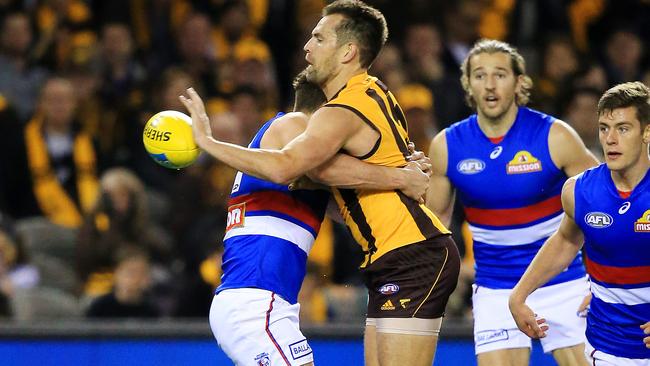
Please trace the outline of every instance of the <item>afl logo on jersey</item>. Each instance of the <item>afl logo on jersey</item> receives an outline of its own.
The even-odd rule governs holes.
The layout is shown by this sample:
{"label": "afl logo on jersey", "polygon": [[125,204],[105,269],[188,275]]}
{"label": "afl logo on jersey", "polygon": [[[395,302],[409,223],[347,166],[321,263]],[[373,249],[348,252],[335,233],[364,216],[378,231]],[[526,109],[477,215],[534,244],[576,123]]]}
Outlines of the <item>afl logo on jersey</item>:
{"label": "afl logo on jersey", "polygon": [[383,294],[384,295],[389,295],[397,293],[399,290],[399,286],[395,284],[389,283],[390,284],[386,284],[379,288],[379,292]]}
{"label": "afl logo on jersey", "polygon": [[613,218],[609,215],[605,213],[599,212],[589,212],[585,217],[585,223],[590,226],[594,228],[605,228],[611,226],[613,222]]}
{"label": "afl logo on jersey", "polygon": [[485,164],[482,160],[476,159],[464,159],[457,164],[457,170],[462,174],[470,175],[479,173],[485,169]]}
{"label": "afl logo on jersey", "polygon": [[640,219],[635,222],[635,232],[639,232],[650,233],[650,210],[646,210]]}

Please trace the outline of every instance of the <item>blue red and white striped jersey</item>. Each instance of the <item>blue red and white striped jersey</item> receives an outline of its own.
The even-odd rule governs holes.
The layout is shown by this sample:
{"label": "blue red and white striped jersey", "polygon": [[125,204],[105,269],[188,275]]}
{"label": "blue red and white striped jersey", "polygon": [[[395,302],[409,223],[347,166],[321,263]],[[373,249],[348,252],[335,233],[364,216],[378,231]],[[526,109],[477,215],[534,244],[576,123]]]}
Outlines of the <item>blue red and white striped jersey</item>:
{"label": "blue red and white striped jersey", "polygon": [[[289,191],[287,186],[280,185],[238,172],[234,182],[229,203],[222,267],[223,273],[220,285],[216,291],[234,288],[259,288],[274,292],[292,304],[297,303],[297,296],[306,273],[307,256],[318,233],[329,198],[329,192],[308,190]],[[273,122],[284,114],[280,113],[264,124],[250,143],[249,148],[259,148],[262,137]]]}
{"label": "blue red and white striped jersey", "polygon": [[[500,142],[494,143],[480,130],[476,114],[449,127],[446,132],[448,159],[447,175],[456,190],[458,196],[464,207],[466,216],[473,238],[474,255],[476,264],[476,285],[497,289],[510,289],[514,287],[544,242],[558,227],[563,215],[561,200],[561,189],[567,177],[552,161],[548,145],[548,135],[555,118],[524,107],[519,107],[515,122]],[[586,275],[579,254],[566,270],[545,285],[551,285],[576,279]]]}
{"label": "blue red and white striped jersey", "polygon": [[644,335],[639,326],[650,321],[650,173],[647,174],[626,199],[620,197],[612,179],[610,171],[604,163],[598,167],[588,170],[578,178],[575,187],[575,221],[584,234],[585,240],[583,248],[587,270],[590,276],[592,293],[591,310],[588,316],[586,336],[593,347],[598,350],[618,357],[650,359],[650,349],[646,348],[643,342]]}

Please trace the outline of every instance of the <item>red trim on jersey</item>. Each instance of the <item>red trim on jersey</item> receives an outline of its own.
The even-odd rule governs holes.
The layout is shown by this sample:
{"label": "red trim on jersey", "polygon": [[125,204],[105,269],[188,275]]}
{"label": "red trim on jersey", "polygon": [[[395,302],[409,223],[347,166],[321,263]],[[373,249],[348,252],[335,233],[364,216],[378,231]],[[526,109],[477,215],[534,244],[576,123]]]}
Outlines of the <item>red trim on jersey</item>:
{"label": "red trim on jersey", "polygon": [[625,199],[629,198],[632,192],[630,191],[625,191],[617,190],[619,195],[622,199]]}
{"label": "red trim on jersey", "polygon": [[275,293],[272,293],[271,299],[270,303],[269,308],[266,313],[266,319],[265,330],[267,334],[287,365],[291,366],[290,362],[273,336],[269,328],[270,320],[270,314],[273,309],[273,305]]}
{"label": "red trim on jersey", "polygon": [[232,198],[228,202],[228,207],[246,202],[246,212],[261,211],[274,211],[297,219],[303,222],[312,228],[317,233],[322,221],[307,204],[298,200],[289,194],[277,191],[259,191]]}
{"label": "red trim on jersey", "polygon": [[469,207],[465,207],[465,212],[468,222],[475,224],[491,226],[505,226],[526,224],[551,215],[557,213],[562,210],[561,195],[557,195],[538,203],[524,207],[507,209],[485,209]]}
{"label": "red trim on jersey", "polygon": [[488,137],[489,140],[494,144],[500,144],[503,140],[505,136],[504,134],[503,136],[497,137]]}
{"label": "red trim on jersey", "polygon": [[585,256],[585,263],[587,271],[595,280],[606,283],[624,285],[628,285],[641,284],[650,282],[650,266],[620,267],[610,266],[597,263]]}

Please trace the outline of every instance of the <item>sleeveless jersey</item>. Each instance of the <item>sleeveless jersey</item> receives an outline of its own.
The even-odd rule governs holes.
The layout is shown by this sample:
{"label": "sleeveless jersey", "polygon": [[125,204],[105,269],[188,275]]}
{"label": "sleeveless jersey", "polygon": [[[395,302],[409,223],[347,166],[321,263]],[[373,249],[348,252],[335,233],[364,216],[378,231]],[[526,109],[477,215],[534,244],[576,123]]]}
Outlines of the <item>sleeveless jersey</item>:
{"label": "sleeveless jersey", "polygon": [[[280,185],[238,172],[235,178],[229,202],[228,219],[224,241],[224,250],[222,267],[223,273],[221,283],[216,292],[233,288],[258,288],[275,292],[287,301],[293,304],[297,302],[297,296],[306,273],[307,256],[319,230],[329,198],[329,192],[304,190],[289,191],[287,186]],[[259,148],[262,137],[274,120],[283,115],[280,113],[264,124],[250,143],[249,148]]]}
{"label": "sleeveless jersey", "polygon": [[[429,239],[449,232],[428,208],[409,198],[399,191],[383,191],[356,189],[334,189],[333,193],[342,215],[355,240],[361,245],[366,257],[361,267],[367,266],[386,253],[397,248]],[[324,107],[335,107],[344,108],[354,113],[380,135],[375,145],[369,153],[358,158],[372,164],[393,167],[404,167],[407,163],[405,157],[409,155],[407,146],[408,142],[406,118],[395,98],[378,79],[365,73],[353,77]]]}
{"label": "sleeveless jersey", "polygon": [[598,350],[618,357],[650,359],[650,349],[646,348],[643,342],[645,336],[639,326],[650,321],[650,171],[626,199],[620,197],[606,165],[603,164],[595,168],[588,170],[577,179],[575,187],[575,221],[584,234],[585,240],[583,248],[587,270],[591,279],[591,290],[593,295],[587,320],[586,338]]}
{"label": "sleeveless jersey", "polygon": [[[544,242],[558,227],[563,215],[560,192],[567,176],[552,162],[548,146],[548,136],[554,117],[520,106],[514,123],[500,143],[495,144],[480,130],[476,114],[449,127],[446,132],[448,159],[447,175],[453,185],[464,207],[466,216],[473,238],[474,255],[476,264],[476,285],[497,289],[510,289],[514,287]],[[545,285],[550,285],[576,279],[586,275],[579,254],[566,270]]]}

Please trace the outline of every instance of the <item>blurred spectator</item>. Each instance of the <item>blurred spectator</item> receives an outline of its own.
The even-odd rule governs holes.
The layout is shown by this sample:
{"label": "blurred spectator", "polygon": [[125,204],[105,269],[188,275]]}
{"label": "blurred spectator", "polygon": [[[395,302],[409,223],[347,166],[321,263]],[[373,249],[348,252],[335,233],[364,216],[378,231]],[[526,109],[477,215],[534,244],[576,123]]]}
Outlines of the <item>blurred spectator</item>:
{"label": "blurred spectator", "polygon": [[415,145],[417,150],[425,152],[428,156],[429,143],[438,131],[437,125],[433,111],[434,109],[434,101],[432,93],[424,86],[417,84],[409,84],[397,90],[396,96],[405,114],[408,125],[409,138]]}
{"label": "blurred spectator", "polygon": [[137,115],[133,115],[128,123],[132,132],[127,138],[130,158],[127,162],[126,166],[136,173],[146,186],[154,189],[168,196],[175,185],[177,178],[183,174],[179,171],[164,168],[155,163],[145,150],[142,144],[142,131],[147,120],[156,113],[165,110],[171,110],[187,112],[177,97],[184,93],[188,87],[193,86],[201,93],[200,85],[196,85],[195,81],[187,72],[175,67],[170,67],[156,81],[149,99],[148,110],[141,111]]}
{"label": "blurred spectator", "polygon": [[15,12],[7,15],[2,20],[0,40],[0,92],[15,109],[21,121],[27,120],[32,114],[36,105],[40,89],[45,81],[47,74],[46,70],[34,65],[31,58],[30,49],[32,42],[32,25],[27,14],[20,12]]}
{"label": "blurred spectator", "polygon": [[444,78],[431,85],[427,85],[432,91],[436,100],[445,101],[436,105],[435,113],[441,128],[445,128],[454,122],[462,119],[472,111],[464,104],[464,93],[459,81],[461,76],[460,65],[471,47],[479,36],[478,29],[483,5],[480,0],[464,0],[457,2],[446,2],[443,12],[443,26],[442,30],[443,38],[443,52],[441,57],[444,65]]}
{"label": "blurred spectator", "polygon": [[154,304],[148,292],[151,285],[151,269],[148,256],[145,251],[130,247],[124,247],[116,254],[115,263],[115,279],[112,291],[93,300],[87,311],[86,316],[90,318],[156,318],[161,314]]}
{"label": "blurred spectator", "polygon": [[141,136],[141,126],[134,119],[143,108],[145,101],[145,89],[147,81],[147,72],[135,56],[134,49],[134,42],[129,28],[124,23],[108,23],[103,26],[101,34],[100,60],[99,71],[91,70],[85,73],[89,78],[95,79],[99,76],[96,89],[87,91],[86,98],[92,103],[84,103],[90,107],[83,109],[87,112],[86,127],[98,140],[99,146],[103,154],[111,154],[111,165],[124,165],[134,157],[132,140]]}
{"label": "blurred spectator", "polygon": [[589,150],[602,161],[603,159],[603,151],[599,141],[597,122],[597,106],[602,92],[597,89],[585,87],[573,90],[565,99],[565,104],[562,110],[562,120],[570,124],[578,133]]}
{"label": "blurred spectator", "polygon": [[643,72],[641,61],[644,51],[644,44],[638,34],[631,29],[621,28],[612,33],[608,39],[605,48],[605,59],[604,63],[610,85],[631,81],[640,80]]}
{"label": "blurred spectator", "polygon": [[250,41],[263,42],[257,38],[255,27],[252,26],[249,6],[247,1],[243,0],[225,0],[220,8],[218,20],[212,32],[211,37],[216,53],[217,58],[221,61],[231,59],[234,55],[235,48],[238,43]]}
{"label": "blurred spectator", "polygon": [[218,95],[220,86],[217,61],[217,50],[211,41],[211,24],[208,16],[200,13],[190,13],[180,27],[176,36],[176,44],[179,58],[176,64],[176,66],[186,71],[195,82],[199,84],[204,96],[209,99]]}
{"label": "blurred spectator", "polygon": [[593,88],[602,91],[606,90],[608,87],[607,76],[603,67],[598,63],[594,61],[588,61],[582,64],[577,72],[576,72],[568,83],[572,87],[578,87]]}
{"label": "blurred spectator", "polygon": [[578,70],[579,62],[577,51],[569,38],[564,36],[552,36],[546,43],[541,56],[541,72],[536,83],[537,87],[535,91],[534,102],[546,113],[553,114],[560,113],[556,109],[559,95],[562,86],[566,81],[570,77]]}
{"label": "blurred spectator", "polygon": [[98,191],[97,173],[100,169],[96,150],[90,137],[80,129],[81,124],[76,117],[77,99],[72,85],[68,79],[54,76],[47,81],[41,92],[38,111],[26,126],[24,132],[24,161],[20,158],[16,161],[23,162],[22,166],[15,165],[11,170],[22,183],[16,186],[16,205],[10,208],[10,214],[17,218],[31,216],[44,215],[54,223],[68,227],[78,227],[82,221],[82,215],[90,211],[96,199]]}
{"label": "blurred spectator", "polygon": [[483,6],[480,0],[462,0],[460,1],[446,3],[447,7],[444,11],[444,30],[446,66],[448,70],[458,70],[462,62],[472,46],[479,38],[478,28],[481,16]]}
{"label": "blurred spectator", "polygon": [[250,141],[264,121],[264,118],[261,107],[262,100],[260,100],[259,94],[256,90],[249,87],[240,87],[232,93],[230,101],[230,110],[237,119],[244,137],[248,141]]}
{"label": "blurred spectator", "polygon": [[406,69],[409,74],[411,81],[423,83],[431,83],[439,81],[444,77],[445,69],[442,59],[443,46],[440,33],[434,25],[429,23],[411,24],[407,29],[404,43],[404,47],[406,63]]}
{"label": "blurred spectator", "polygon": [[303,324],[322,324],[328,322],[327,313],[327,301],[325,297],[324,290],[328,283],[327,275],[320,265],[309,260],[307,263],[306,275],[303,281],[298,297],[298,302],[300,305],[300,312],[299,316],[300,320]]}
{"label": "blurred spectator", "polygon": [[86,2],[81,0],[46,0],[38,2],[35,17],[39,37],[34,50],[35,59],[52,71],[62,71],[69,65],[73,63],[80,63],[88,59],[93,53],[96,46],[97,36],[92,27],[92,13]]}
{"label": "blurred spectator", "polygon": [[396,90],[403,86],[407,82],[407,78],[400,50],[394,43],[387,43],[377,57],[372,66],[373,74],[377,77],[392,90]]}
{"label": "blurred spectator", "polygon": [[159,265],[162,271],[166,273],[165,265],[170,262],[173,247],[170,237],[150,219],[147,203],[147,194],[140,180],[131,172],[122,168],[116,168],[106,171],[101,177],[101,194],[93,210],[85,219],[80,231],[77,246],[77,268],[80,278],[85,284],[84,293],[89,296],[95,296],[107,292],[113,283],[112,272],[115,256],[121,249],[120,245],[126,243],[143,251]]}
{"label": "blurred spectator", "polygon": [[33,288],[39,284],[39,273],[35,266],[29,263],[27,254],[24,247],[13,226],[13,222],[5,215],[0,212],[0,317],[11,315],[11,300],[16,290],[29,289]]}
{"label": "blurred spectator", "polygon": [[267,46],[263,42],[256,40],[241,41],[234,47],[234,58],[232,61],[232,67],[231,84],[229,91],[234,91],[238,88],[243,87],[254,89],[260,104],[260,108],[264,113],[264,120],[268,119],[274,116],[278,109],[278,86],[272,61],[270,51]]}

